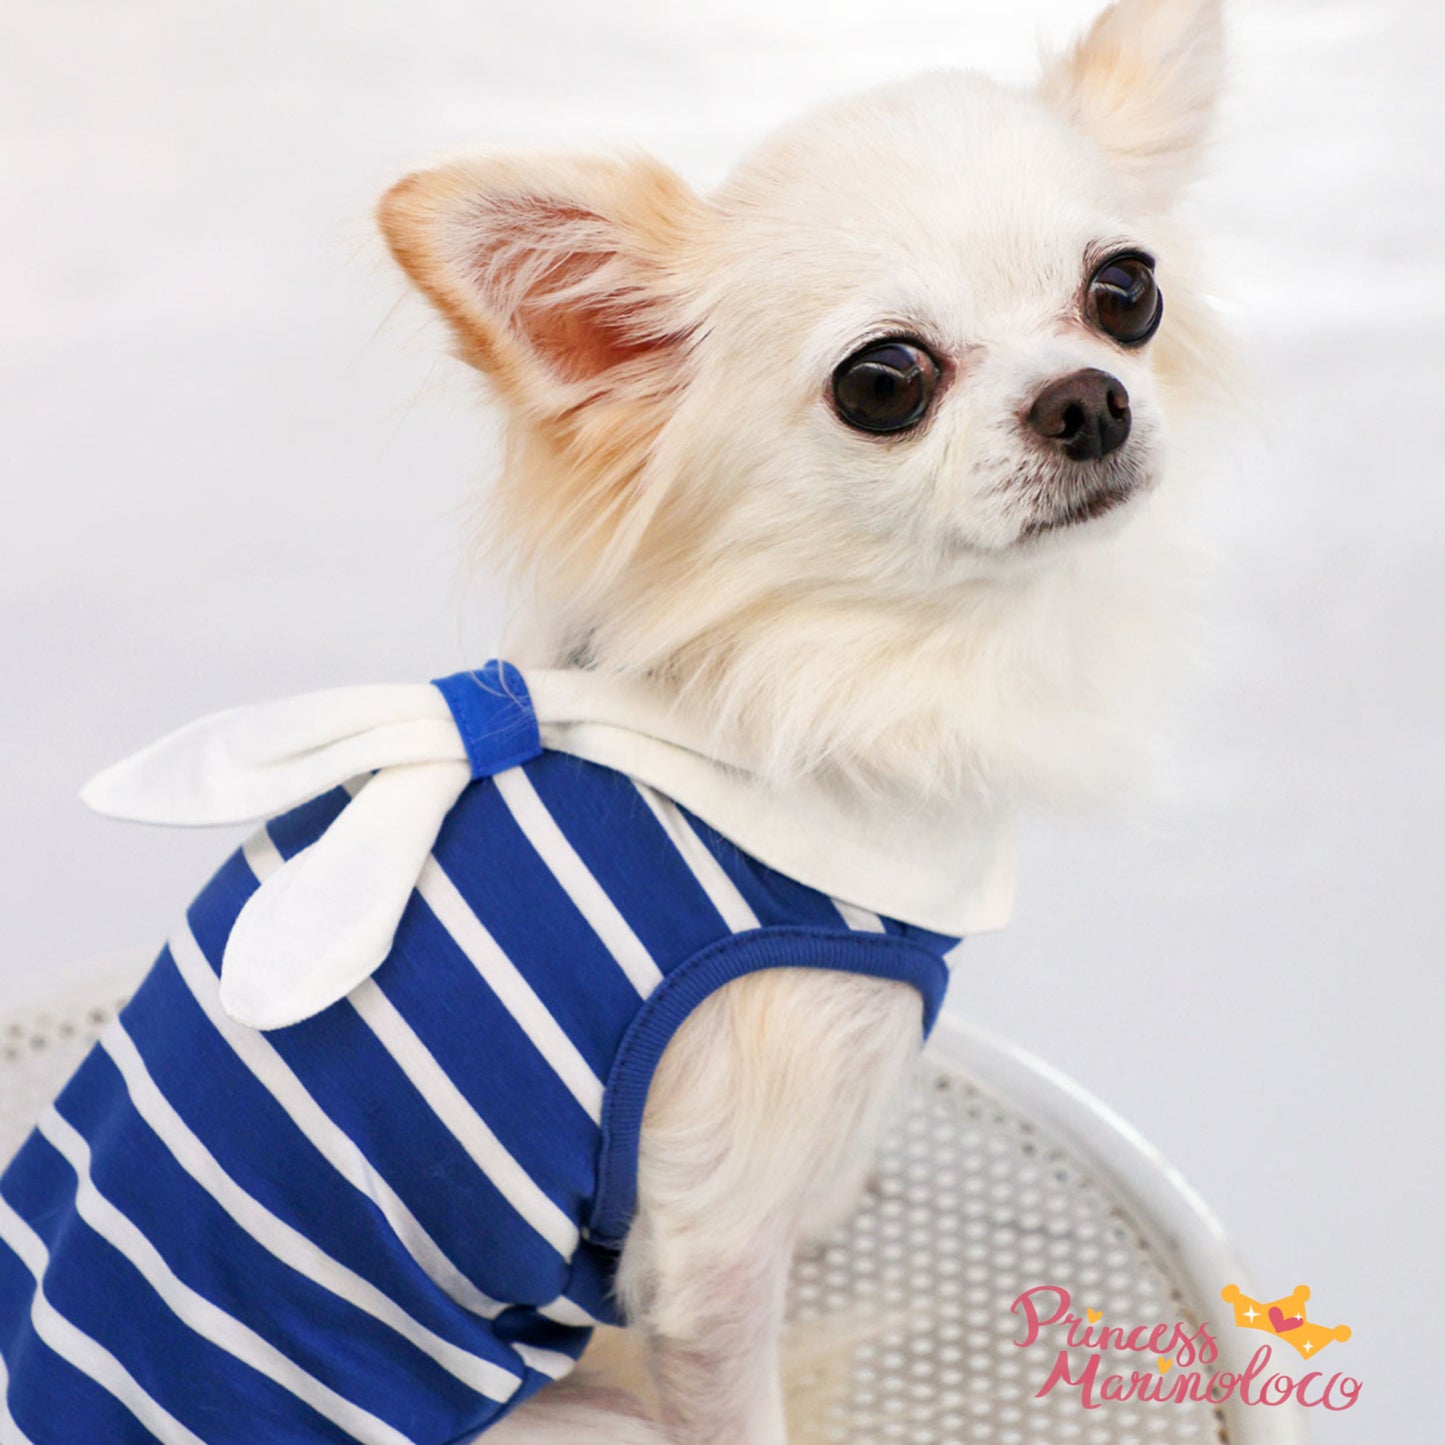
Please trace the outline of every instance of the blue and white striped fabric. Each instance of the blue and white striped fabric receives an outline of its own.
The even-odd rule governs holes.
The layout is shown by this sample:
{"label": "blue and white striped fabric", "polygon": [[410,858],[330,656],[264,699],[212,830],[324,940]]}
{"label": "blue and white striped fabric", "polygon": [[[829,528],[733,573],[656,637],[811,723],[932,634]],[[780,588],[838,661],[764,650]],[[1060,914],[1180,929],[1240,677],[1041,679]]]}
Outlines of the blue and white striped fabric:
{"label": "blue and white striped fabric", "polygon": [[263,881],[322,834],[358,790],[338,788],[272,821],[224,864],[189,910],[144,983],[0,1179],[0,1441],[52,1445],[120,1445],[148,1441],[241,1445],[364,1441],[384,1445],[441,1445],[468,1439],[575,1362],[595,1321],[616,1322],[611,1273],[634,1206],[638,1135],[648,1084],[667,1041],[699,1001],[729,979],[766,966],[817,966],[903,979],[919,989],[927,1029],[946,989],[948,938],[838,903],[763,866],[663,795],[609,768],[551,751],[517,764],[498,743],[494,776],[468,742],[476,777],[447,817],[382,966],[344,999],[305,1021],[266,1034],[232,1021],[218,1004],[219,965],[234,920]]}

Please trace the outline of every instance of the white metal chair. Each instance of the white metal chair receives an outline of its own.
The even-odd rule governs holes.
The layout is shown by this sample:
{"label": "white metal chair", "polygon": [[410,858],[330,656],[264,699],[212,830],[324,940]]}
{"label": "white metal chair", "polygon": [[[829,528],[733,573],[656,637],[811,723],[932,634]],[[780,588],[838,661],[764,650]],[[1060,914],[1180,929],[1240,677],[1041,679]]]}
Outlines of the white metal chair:
{"label": "white metal chair", "polygon": [[[1240,1370],[1256,1344],[1235,1329],[1218,1291],[1245,1276],[1213,1215],[1165,1160],[1120,1119],[1064,1076],[1021,1051],[944,1016],[935,1032],[904,1118],[891,1134],[859,1206],[832,1238],[798,1258],[792,1306],[796,1319],[867,1316],[876,1324],[858,1344],[825,1430],[838,1445],[1176,1445],[1302,1445],[1308,1438],[1298,1409],[1111,1401],[1095,1411],[1083,1411],[1077,1392],[1063,1388],[1035,1399],[1056,1348],[1017,1349],[1009,1303],[1031,1286],[1055,1282],[1071,1289],[1078,1307],[1098,1308],[1106,1322],[1212,1321],[1222,1354],[1216,1369]],[[0,1013],[0,1161],[8,1160],[34,1120],[126,998],[149,962],[149,952],[114,955],[62,980],[50,997]]]}

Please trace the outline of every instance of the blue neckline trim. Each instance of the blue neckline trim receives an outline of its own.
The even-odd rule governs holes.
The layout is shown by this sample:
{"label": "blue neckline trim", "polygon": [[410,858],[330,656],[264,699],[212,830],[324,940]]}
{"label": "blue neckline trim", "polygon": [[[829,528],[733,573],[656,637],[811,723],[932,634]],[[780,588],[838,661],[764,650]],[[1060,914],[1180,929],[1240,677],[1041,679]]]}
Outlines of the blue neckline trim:
{"label": "blue neckline trim", "polygon": [[477,670],[462,672],[432,681],[445,698],[463,742],[474,779],[489,777],[537,758],[543,751],[535,712],[522,674],[509,663],[493,660]]}

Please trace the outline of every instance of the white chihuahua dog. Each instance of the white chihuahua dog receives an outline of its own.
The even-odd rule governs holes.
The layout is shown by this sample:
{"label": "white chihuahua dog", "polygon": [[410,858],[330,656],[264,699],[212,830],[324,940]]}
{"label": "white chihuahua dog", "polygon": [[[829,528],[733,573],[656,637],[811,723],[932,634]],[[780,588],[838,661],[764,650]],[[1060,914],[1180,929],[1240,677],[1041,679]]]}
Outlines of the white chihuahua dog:
{"label": "white chihuahua dog", "polygon": [[[1219,0],[1118,0],[1030,92],[955,73],[933,73],[819,109],[771,137],[707,200],[652,161],[485,155],[408,177],[382,201],[381,225],[397,259],[452,325],[463,356],[497,385],[513,426],[496,533],[529,563],[546,631],[543,660],[663,680],[681,708],[780,780],[824,771],[867,794],[970,798],[986,810],[1015,795],[1105,795],[1135,766],[1174,553],[1166,457],[1170,421],[1209,390],[1219,343],[1172,212],[1197,163],[1221,79]],[[797,1242],[846,1210],[918,1047],[918,999],[894,981],[771,970],[738,980],[696,1008],[665,1053],[646,1107],[634,1221],[616,1275],[627,1318],[646,1342],[662,1415],[650,1424],[575,1378],[523,1407],[488,1437],[521,1445],[777,1445],[785,1438],[777,1353],[786,1274]]]}
{"label": "white chihuahua dog", "polygon": [[[1173,578],[1177,468],[1165,448],[1219,369],[1217,335],[1172,213],[1196,165],[1220,81],[1220,0],[1118,0],[1031,91],[939,72],[823,108],[771,138],[706,200],[654,162],[512,154],[466,159],[407,177],[380,205],[387,243],[506,404],[511,432],[492,530],[536,601],[520,664],[416,689],[366,689],[198,723],[90,788],[101,808],[180,823],[273,815],[280,804],[316,800],[264,828],[204,893],[134,1002],[21,1152],[0,1196],[0,1353],[11,1382],[0,1437],[48,1441],[357,1440],[436,1445],[481,1431],[498,1445],[782,1445],[787,1433],[779,1355],[786,1279],[797,1245],[848,1210],[938,1004],[955,937],[1002,924],[1011,902],[1010,814],[1019,800],[1106,796],[1136,768]],[[613,1312],[644,1345],[649,1401],[569,1371],[591,1325]],[[669,877],[707,913],[709,933],[670,913]],[[643,868],[643,881],[611,867],[612,827]]]}

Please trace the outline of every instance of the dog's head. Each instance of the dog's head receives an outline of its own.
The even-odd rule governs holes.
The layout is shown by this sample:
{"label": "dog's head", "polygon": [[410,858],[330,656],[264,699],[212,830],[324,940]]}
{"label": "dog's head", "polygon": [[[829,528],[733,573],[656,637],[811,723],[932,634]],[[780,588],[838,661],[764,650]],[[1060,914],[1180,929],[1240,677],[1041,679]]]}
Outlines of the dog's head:
{"label": "dog's head", "polygon": [[1212,330],[1170,213],[1196,162],[1219,80],[1219,0],[1119,0],[1031,92],[1008,89],[969,74],[934,73],[821,109],[773,136],[706,200],[654,162],[520,155],[469,158],[403,179],[382,201],[381,225],[396,257],[452,325],[463,356],[495,381],[513,423],[496,527],[532,569],[555,655],[668,681],[682,700],[782,770],[828,764],[932,787],[1072,775],[1128,728],[1134,637],[1160,557],[1157,529],[1145,520],[1163,483],[1169,416],[1206,385]]}

